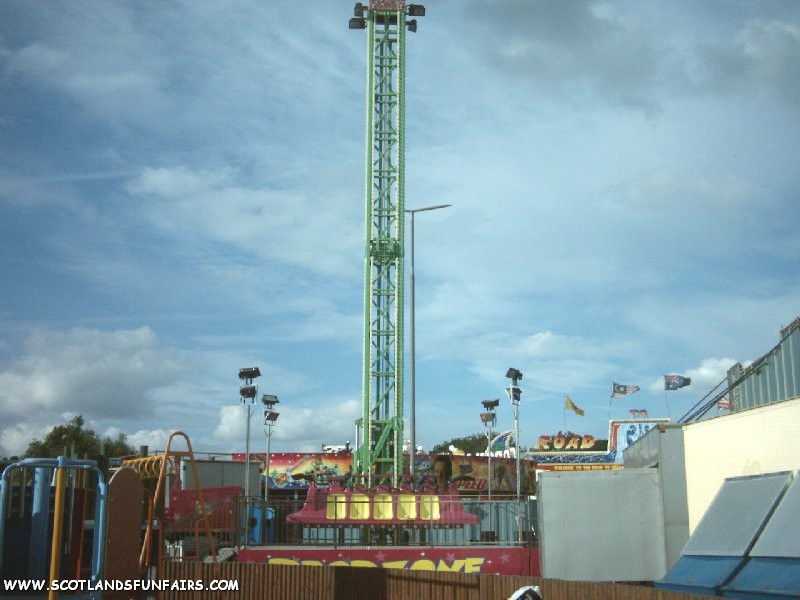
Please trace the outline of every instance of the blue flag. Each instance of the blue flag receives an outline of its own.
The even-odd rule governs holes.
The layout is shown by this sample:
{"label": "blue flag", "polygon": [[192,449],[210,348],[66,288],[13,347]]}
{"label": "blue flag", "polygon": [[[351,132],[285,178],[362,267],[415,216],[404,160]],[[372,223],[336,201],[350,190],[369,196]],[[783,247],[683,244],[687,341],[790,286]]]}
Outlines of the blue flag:
{"label": "blue flag", "polygon": [[664,378],[665,390],[676,390],[683,387],[690,385],[691,381],[691,378],[685,377],[678,375],[665,375]]}

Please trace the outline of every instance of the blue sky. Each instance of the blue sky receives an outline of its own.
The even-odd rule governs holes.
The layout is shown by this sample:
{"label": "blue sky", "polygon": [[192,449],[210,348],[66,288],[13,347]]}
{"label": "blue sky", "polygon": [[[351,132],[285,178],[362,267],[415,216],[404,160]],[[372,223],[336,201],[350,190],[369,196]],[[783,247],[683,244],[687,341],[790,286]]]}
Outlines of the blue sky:
{"label": "blue sky", "polygon": [[[365,32],[347,30],[353,2],[192,1],[138,2],[4,0],[0,13],[0,456],[22,453],[30,440],[78,413],[100,434],[124,432],[132,444],[162,448],[169,430],[186,431],[195,450],[243,451],[244,421],[238,395],[238,368],[258,364],[260,392],[279,395],[281,411],[272,450],[311,450],[352,439],[361,403],[365,82]],[[777,343],[778,330],[800,314],[800,3],[789,1],[568,2],[432,0],[407,48],[407,208],[448,203],[453,207],[416,216],[417,442],[425,446],[480,431],[480,400],[502,397],[497,427],[512,428],[513,413],[503,391],[509,365],[523,371],[522,445],[564,428],[605,438],[609,419],[643,407],[653,416],[681,416],[723,378],[732,362],[754,360]],[[670,372],[692,377],[692,385],[665,397],[662,376]],[[631,397],[609,401],[612,380],[643,388]],[[564,393],[587,412],[584,417],[563,414]],[[258,417],[252,423],[256,447],[264,441]]]}

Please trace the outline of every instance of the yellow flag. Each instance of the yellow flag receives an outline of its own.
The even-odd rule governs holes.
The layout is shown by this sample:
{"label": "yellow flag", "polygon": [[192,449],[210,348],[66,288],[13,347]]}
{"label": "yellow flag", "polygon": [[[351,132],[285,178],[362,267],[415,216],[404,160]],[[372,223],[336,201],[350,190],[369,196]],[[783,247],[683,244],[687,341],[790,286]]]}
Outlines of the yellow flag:
{"label": "yellow flag", "polygon": [[570,396],[564,395],[564,408],[574,411],[578,416],[584,416],[584,410],[578,407],[569,397]]}

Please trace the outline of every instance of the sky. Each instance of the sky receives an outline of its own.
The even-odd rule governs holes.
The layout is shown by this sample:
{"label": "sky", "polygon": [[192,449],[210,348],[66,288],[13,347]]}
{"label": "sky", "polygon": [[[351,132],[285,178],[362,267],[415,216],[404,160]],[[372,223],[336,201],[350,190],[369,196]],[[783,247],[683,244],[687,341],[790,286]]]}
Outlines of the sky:
{"label": "sky", "polygon": [[[78,414],[100,435],[125,434],[132,445],[162,449],[171,431],[185,432],[196,452],[243,452],[247,414],[239,401],[239,367],[260,367],[259,392],[278,395],[281,415],[270,442],[272,451],[309,451],[355,439],[355,420],[360,416],[363,290],[366,36],[348,28],[353,2],[272,0],[56,1],[3,0],[0,11],[0,456],[20,455],[31,441]],[[406,208],[452,204],[415,217],[416,442],[424,447],[481,432],[481,400],[499,398],[497,430],[514,428],[513,411],[504,391],[509,366],[523,372],[519,425],[522,446],[563,429],[606,438],[609,418],[627,418],[632,408],[677,420],[718,384],[735,361],[747,364],[777,345],[779,330],[800,315],[800,7],[796,0],[618,1],[430,0],[406,51]],[[691,386],[666,393],[664,374],[691,376]],[[252,452],[266,444],[259,412],[252,421]],[[626,398],[610,398],[612,381],[642,388]],[[564,410],[565,394],[586,412],[582,417]]]}

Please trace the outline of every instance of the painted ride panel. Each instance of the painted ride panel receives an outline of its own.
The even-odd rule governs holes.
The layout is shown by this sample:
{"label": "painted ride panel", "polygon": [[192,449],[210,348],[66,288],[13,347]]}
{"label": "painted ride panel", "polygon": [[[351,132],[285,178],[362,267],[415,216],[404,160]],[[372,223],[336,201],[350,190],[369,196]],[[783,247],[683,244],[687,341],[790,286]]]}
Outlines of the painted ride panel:
{"label": "painted ride panel", "polygon": [[324,547],[272,546],[243,548],[238,551],[236,561],[241,562],[313,566],[342,566],[452,572],[534,576],[540,576],[539,561],[539,551],[538,547],[472,545],[457,547],[450,546],[434,547],[419,546],[389,547],[380,546],[368,547]]}

